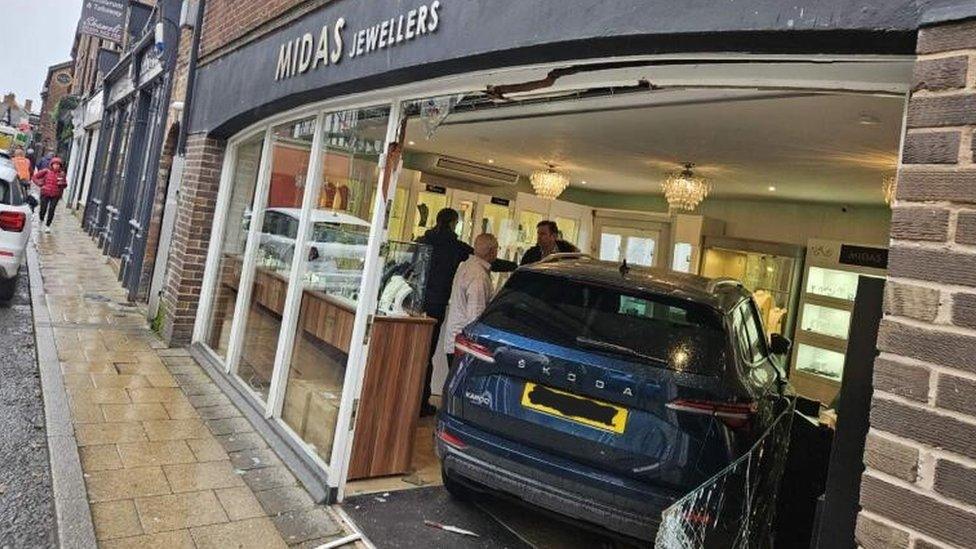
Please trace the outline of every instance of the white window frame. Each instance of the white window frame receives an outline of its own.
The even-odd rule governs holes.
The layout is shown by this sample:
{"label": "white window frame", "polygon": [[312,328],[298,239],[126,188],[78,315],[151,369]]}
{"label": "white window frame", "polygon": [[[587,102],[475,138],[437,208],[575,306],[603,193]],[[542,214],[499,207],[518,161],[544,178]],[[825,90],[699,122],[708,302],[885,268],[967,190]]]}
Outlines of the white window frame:
{"label": "white window frame", "polygon": [[[238,132],[227,144],[201,294],[193,334],[193,343],[204,343],[201,347],[219,361],[203,340],[206,333],[219,265],[220,251],[233,179],[233,166],[237,145],[261,131],[265,133],[255,204],[260,191],[263,195],[258,203],[265,203],[269,182],[270,131],[273,126],[314,116],[318,119],[316,133],[318,137],[323,113],[390,105],[390,120],[385,147],[396,141],[403,105],[407,101],[483,89],[487,86],[528,81],[543,78],[552,69],[566,63],[549,63],[537,65],[481,71],[422,81],[328,100],[290,110],[256,123]],[[338,487],[341,502],[352,444],[352,407],[360,392],[368,346],[363,340],[368,316],[375,311],[375,292],[379,279],[379,247],[386,239],[387,228],[383,222],[388,204],[377,191],[360,295],[365,297],[361,299],[357,312],[352,341],[363,343],[351,346],[332,456],[340,455],[343,459],[325,466],[329,486]],[[751,63],[757,60],[808,63],[815,61],[912,61],[912,56],[813,55],[770,55],[707,53],[665,55],[644,55],[581,60],[576,63],[583,65],[617,61],[679,60],[704,64],[719,60]],[[628,69],[634,77],[624,75],[627,71],[595,71],[559,82],[550,89],[554,92],[604,84],[616,77],[630,83],[643,73],[641,67]],[[749,80],[749,88],[802,89],[830,89],[840,84],[831,80],[829,88],[817,79],[776,74]],[[249,301],[254,262],[256,258],[254,240],[263,220],[263,211],[251,219],[240,288],[236,310]],[[672,76],[661,82],[670,86],[742,84],[720,67],[716,73],[703,76],[691,69],[687,75]],[[281,334],[272,384],[266,408],[266,417],[278,417],[284,392],[281,386],[287,375],[277,362],[283,358]],[[890,94],[907,92],[908,82],[864,81],[847,82],[846,90]],[[227,374],[240,357],[242,330],[236,313],[225,369]],[[380,191],[385,186],[392,201],[400,168],[386,181],[385,153],[381,163]],[[513,207],[513,215],[517,217],[524,206],[519,199]],[[290,310],[301,303],[293,296],[286,300]],[[662,261],[664,248],[655,249],[656,263]],[[308,224],[304,203],[301,222]],[[306,449],[311,457],[324,466],[315,454]],[[354,391],[355,398],[346,398],[346,391]],[[599,227],[592,227],[595,242]],[[289,321],[297,313],[289,310]]]}

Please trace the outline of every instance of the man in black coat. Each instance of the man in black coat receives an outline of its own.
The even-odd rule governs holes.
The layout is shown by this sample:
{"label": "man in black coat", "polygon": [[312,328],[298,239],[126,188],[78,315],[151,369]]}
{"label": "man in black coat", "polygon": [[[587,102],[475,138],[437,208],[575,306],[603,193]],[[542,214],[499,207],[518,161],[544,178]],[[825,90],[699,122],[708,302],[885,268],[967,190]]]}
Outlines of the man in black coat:
{"label": "man in black coat", "polygon": [[558,238],[559,234],[558,226],[555,221],[545,220],[537,223],[537,245],[530,248],[525,252],[521,260],[520,265],[526,265],[540,261],[549,255],[556,253],[574,253],[579,251],[574,245],[567,241]]}
{"label": "man in black coat", "polygon": [[[437,350],[437,345],[442,325],[445,318],[454,277],[459,265],[474,252],[473,248],[459,239],[455,231],[459,218],[458,212],[450,208],[444,208],[437,213],[435,226],[424,234],[418,241],[431,247],[430,269],[427,277],[424,304],[424,312],[436,321],[431,338],[426,378],[423,388],[423,395],[421,405],[421,417],[435,414],[437,408],[429,403],[434,354]],[[508,272],[514,270],[517,266],[512,262],[497,259],[492,265],[492,272]]]}

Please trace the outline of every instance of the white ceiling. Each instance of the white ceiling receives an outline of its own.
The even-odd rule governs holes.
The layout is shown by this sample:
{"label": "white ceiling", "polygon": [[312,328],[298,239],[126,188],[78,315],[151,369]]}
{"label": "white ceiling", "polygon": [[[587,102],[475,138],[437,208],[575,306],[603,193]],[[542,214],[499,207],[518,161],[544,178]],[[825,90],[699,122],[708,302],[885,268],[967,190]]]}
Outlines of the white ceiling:
{"label": "white ceiling", "polygon": [[452,156],[496,165],[528,174],[550,161],[571,178],[572,186],[617,193],[660,194],[660,181],[686,161],[698,164],[697,172],[713,182],[713,197],[764,198],[860,204],[882,204],[881,180],[896,164],[904,102],[901,97],[854,94],[807,94],[794,92],[718,89],[670,89],[618,97],[565,101],[543,105],[509,107],[471,113],[456,113],[427,141],[419,119],[409,122],[407,139],[415,142],[408,150]]}

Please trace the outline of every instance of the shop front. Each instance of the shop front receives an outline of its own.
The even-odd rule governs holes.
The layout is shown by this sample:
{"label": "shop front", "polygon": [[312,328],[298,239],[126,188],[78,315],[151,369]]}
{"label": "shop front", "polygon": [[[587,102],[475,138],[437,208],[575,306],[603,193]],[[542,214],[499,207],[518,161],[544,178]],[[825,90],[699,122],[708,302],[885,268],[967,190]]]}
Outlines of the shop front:
{"label": "shop front", "polygon": [[[509,6],[500,14],[490,3],[436,1],[415,6],[336,2],[301,16],[279,29],[207,60],[197,74],[197,99],[191,107],[187,186],[176,229],[192,236],[174,244],[175,256],[162,305],[169,335],[176,338],[192,320],[192,351],[248,413],[314,495],[323,499],[438,482],[439,467],[430,448],[434,421],[418,416],[435,321],[423,313],[431,249],[418,241],[445,206],[459,212],[458,238],[468,243],[485,231],[498,237],[501,257],[517,261],[532,246],[539,221],[556,220],[562,238],[587,254],[615,263],[738,279],[753,294],[767,333],[791,338],[790,378],[799,393],[818,405],[823,423],[833,425],[846,368],[872,368],[845,360],[859,277],[886,277],[892,218],[885,183],[899,168],[907,98],[912,82],[918,13],[881,2],[868,12],[844,2],[758,10],[745,31],[739,17],[700,5],[679,16],[664,3],[641,4],[586,18],[565,7]],[[662,181],[683,176],[708,187],[696,197],[661,191]],[[435,348],[432,392],[436,399],[449,367]],[[561,190],[533,186],[534,174],[550,172],[566,183]],[[843,28],[823,28],[821,10],[829,10]],[[113,213],[106,207],[93,226],[110,226]],[[105,117],[124,120],[128,111],[117,107]],[[202,273],[193,269],[192,255],[205,262]]]}
{"label": "shop front", "polygon": [[97,241],[105,254],[119,261],[119,277],[134,299],[139,290],[143,258],[146,252],[147,230],[150,221],[161,152],[175,60],[175,30],[170,23],[178,18],[180,6],[175,1],[161,2],[154,12],[155,20],[159,20],[168,47],[156,48],[155,24],[130,30],[133,37],[133,47],[107,69],[102,93],[87,102],[93,109],[96,99],[104,101],[99,107],[100,127],[91,136],[95,154],[88,163],[93,176],[85,178],[79,194],[72,199],[85,202],[84,227]]}

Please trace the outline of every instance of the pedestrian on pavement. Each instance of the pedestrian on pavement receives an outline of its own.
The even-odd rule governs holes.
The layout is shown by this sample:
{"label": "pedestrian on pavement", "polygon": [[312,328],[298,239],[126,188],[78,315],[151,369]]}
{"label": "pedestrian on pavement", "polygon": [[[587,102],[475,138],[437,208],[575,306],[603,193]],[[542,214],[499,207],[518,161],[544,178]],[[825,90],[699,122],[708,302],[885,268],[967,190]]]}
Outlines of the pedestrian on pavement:
{"label": "pedestrian on pavement", "polygon": [[41,170],[42,169],[47,169],[51,162],[54,157],[53,153],[49,152],[45,153],[39,161],[37,161],[37,169]]}
{"label": "pedestrian on pavement", "polygon": [[18,180],[26,197],[29,190],[29,186],[33,173],[33,167],[30,160],[26,157],[24,149],[18,146],[15,151],[13,161]]}
{"label": "pedestrian on pavement", "polygon": [[48,168],[39,170],[34,174],[33,181],[40,189],[40,221],[45,222],[44,233],[50,233],[50,227],[54,217],[56,207],[62,195],[67,183],[62,160],[57,157],[52,157]]}
{"label": "pedestrian on pavement", "polygon": [[[430,386],[433,370],[433,360],[438,348],[439,337],[447,312],[448,303],[451,297],[452,283],[459,266],[474,252],[473,248],[458,238],[456,228],[460,218],[458,212],[450,208],[443,208],[437,214],[434,227],[426,232],[418,241],[431,247],[430,267],[425,286],[424,312],[436,321],[430,343],[427,370],[421,404],[421,417],[436,414],[436,407],[428,403],[431,393]],[[517,267],[513,262],[502,260],[495,260],[492,265],[492,272],[511,272]]]}
{"label": "pedestrian on pavement", "polygon": [[455,339],[465,327],[477,319],[484,310],[493,293],[493,287],[490,275],[491,265],[497,258],[499,245],[496,237],[488,233],[483,233],[476,238],[474,244],[474,254],[460,265],[454,278],[446,322],[446,335],[444,351],[447,355],[448,363],[452,364],[455,352]]}
{"label": "pedestrian on pavement", "polygon": [[554,253],[572,253],[580,251],[571,243],[559,238],[559,230],[555,221],[547,220],[542,220],[537,225],[537,245],[530,248],[525,252],[521,260],[520,265],[525,265],[537,262]]}

